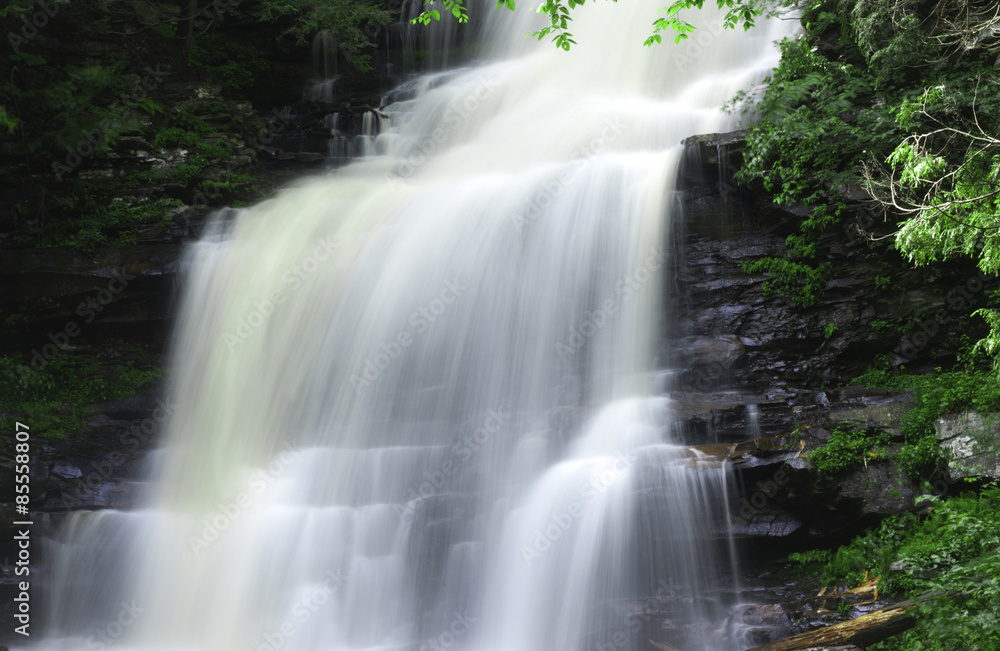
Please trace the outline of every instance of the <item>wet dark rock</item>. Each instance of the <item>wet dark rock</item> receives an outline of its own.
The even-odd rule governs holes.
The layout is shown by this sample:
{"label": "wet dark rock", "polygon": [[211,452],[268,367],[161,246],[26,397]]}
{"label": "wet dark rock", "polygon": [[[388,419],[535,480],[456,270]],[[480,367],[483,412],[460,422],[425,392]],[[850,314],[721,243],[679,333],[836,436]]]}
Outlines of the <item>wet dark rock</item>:
{"label": "wet dark rock", "polygon": [[854,431],[866,429],[879,429],[901,438],[900,418],[915,405],[910,395],[861,387],[847,387],[839,391],[829,392],[832,402],[826,421],[830,427],[847,431]]}
{"label": "wet dark rock", "polygon": [[732,504],[732,527],[735,534],[745,538],[761,537],[766,538],[797,536],[806,539],[855,533],[885,517],[914,509],[914,499],[919,493],[918,487],[893,460],[882,460],[833,477],[821,475],[804,459],[805,442],[801,441],[796,445],[785,446],[782,441],[776,441],[772,450],[745,444],[741,453],[735,448],[731,454],[740,489],[736,504]]}
{"label": "wet dark rock", "polygon": [[79,478],[83,476],[83,472],[75,466],[61,462],[56,462],[51,468],[48,474],[51,477],[57,480],[70,480]]}
{"label": "wet dark rock", "polygon": [[86,431],[76,440],[53,440],[33,446],[35,455],[30,469],[32,481],[32,511],[37,512],[58,512],[85,509],[125,508],[135,503],[139,493],[136,481],[140,478],[143,456],[157,441],[160,429],[171,410],[154,394],[90,406],[95,412],[86,420]]}
{"label": "wet dark rock", "polygon": [[51,342],[50,334],[68,333],[74,346],[81,340],[117,335],[128,335],[138,341],[165,340],[174,292],[174,281],[180,249],[178,244],[149,243],[135,246],[108,246],[88,255],[74,250],[50,248],[6,251],[0,258],[0,280],[5,288],[0,306],[8,316],[0,326],[0,347],[18,350],[39,350]]}
{"label": "wet dark rock", "polygon": [[782,604],[768,603],[758,603],[739,606],[735,608],[732,616],[736,630],[741,633],[740,637],[743,648],[765,644],[786,637],[794,631],[794,624]]}
{"label": "wet dark rock", "polygon": [[1000,478],[1000,414],[980,414],[972,411],[962,414],[952,414],[938,419],[935,423],[935,430],[942,450],[946,453],[949,475],[954,480],[968,478]]}
{"label": "wet dark rock", "polygon": [[673,359],[674,365],[684,367],[717,365],[722,370],[730,372],[742,361],[745,355],[744,345],[740,338],[735,335],[722,335],[718,336],[694,336],[666,342],[662,355],[668,355]]}
{"label": "wet dark rock", "polygon": [[770,512],[755,512],[748,518],[734,521],[732,531],[733,535],[739,537],[753,537],[770,538],[791,536],[802,529],[805,523],[788,513],[776,509]]}
{"label": "wet dark rock", "polygon": [[859,512],[860,518],[870,521],[872,516],[890,516],[913,509],[914,499],[919,493],[918,487],[894,461],[889,460],[868,465],[847,473],[837,480],[841,497],[850,500],[860,500]]}

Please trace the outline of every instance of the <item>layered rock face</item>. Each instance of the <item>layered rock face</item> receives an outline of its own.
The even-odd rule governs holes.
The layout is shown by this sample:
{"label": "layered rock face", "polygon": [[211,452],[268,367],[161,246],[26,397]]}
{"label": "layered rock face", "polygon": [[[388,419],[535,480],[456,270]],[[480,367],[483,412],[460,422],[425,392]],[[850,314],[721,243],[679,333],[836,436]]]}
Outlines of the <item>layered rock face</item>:
{"label": "layered rock face", "polygon": [[[890,226],[872,221],[871,210],[859,195],[847,203],[853,212],[842,231],[820,237],[818,260],[830,264],[826,288],[808,308],[794,307],[785,296],[768,291],[766,276],[748,274],[743,266],[764,256],[781,254],[786,236],[794,231],[806,208],[776,206],[762,189],[738,187],[732,176],[742,160],[742,133],[703,135],[688,140],[682,173],[686,183],[678,199],[683,215],[676,234],[676,282],[672,287],[673,313],[681,316],[667,325],[660,363],[674,370],[678,410],[694,443],[734,443],[763,436],[776,437],[777,445],[757,446],[750,464],[738,453],[735,462],[754,482],[762,480],[760,467],[786,463],[791,476],[807,467],[802,454],[825,444],[833,431],[882,430],[901,443],[900,418],[914,405],[910,395],[852,386],[851,379],[867,369],[878,355],[887,355],[890,362],[914,370],[930,369],[955,356],[946,340],[959,333],[957,312],[945,298],[981,276],[970,265],[953,264],[924,286],[876,280],[891,263],[906,270],[901,260],[879,261],[862,254],[864,232],[876,235]],[[800,522],[799,529],[817,532],[839,530],[834,512],[847,508],[842,520],[858,525],[911,506],[913,486],[891,463],[870,467],[838,480],[840,497],[825,496],[819,504],[803,504],[814,516]],[[963,457],[982,457],[985,467],[991,463],[984,448],[970,446],[967,430],[987,427],[973,415],[956,430],[947,423],[939,424],[939,438]],[[883,324],[905,320],[910,324],[902,333]],[[985,283],[972,283],[981,292]],[[789,525],[776,528],[788,534]]]}

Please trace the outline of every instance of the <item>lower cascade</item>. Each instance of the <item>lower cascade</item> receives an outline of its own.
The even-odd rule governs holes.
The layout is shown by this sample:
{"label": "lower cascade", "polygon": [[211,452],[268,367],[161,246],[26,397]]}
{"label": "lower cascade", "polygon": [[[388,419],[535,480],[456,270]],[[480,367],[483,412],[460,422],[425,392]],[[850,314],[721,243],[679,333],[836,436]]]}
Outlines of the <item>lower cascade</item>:
{"label": "lower cascade", "polygon": [[530,11],[495,12],[483,2],[482,64],[424,76],[394,93],[369,155],[322,177],[307,180],[254,207],[218,215],[187,252],[168,403],[172,411],[163,449],[153,452],[142,504],[134,510],[73,513],[50,544],[49,639],[32,648],[233,651],[405,650],[548,651],[651,649],[650,640],[685,651],[741,649],[740,632],[729,613],[739,599],[737,559],[727,520],[734,487],[727,463],[681,444],[654,359],[667,319],[664,305],[680,141],[688,135],[727,130],[735,121],[719,107],[763,78],[778,61],[773,42],[790,28],[771,20],[746,33],[720,30],[721,16],[707,9],[690,41],[643,48],[657,3],[630,2],[579,7],[572,29],[579,44],[569,53],[524,37],[540,18]]}

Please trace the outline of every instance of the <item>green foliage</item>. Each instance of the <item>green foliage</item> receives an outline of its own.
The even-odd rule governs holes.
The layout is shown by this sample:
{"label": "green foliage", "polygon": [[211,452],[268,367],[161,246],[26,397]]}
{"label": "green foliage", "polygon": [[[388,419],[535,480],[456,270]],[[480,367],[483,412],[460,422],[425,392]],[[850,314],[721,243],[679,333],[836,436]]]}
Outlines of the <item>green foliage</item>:
{"label": "green foliage", "polygon": [[18,121],[16,117],[9,114],[5,106],[0,105],[0,128],[7,130],[9,132],[14,132],[18,125]]}
{"label": "green foliage", "polygon": [[817,550],[819,549],[793,553],[789,554],[788,559],[791,562],[784,567],[783,572],[792,578],[801,580],[810,578],[816,575],[822,568],[832,557],[832,552],[829,550]]}
{"label": "green foliage", "polygon": [[913,396],[916,406],[901,419],[903,434],[915,436],[933,434],[935,420],[945,414],[968,410],[973,410],[984,413],[1000,410],[1000,385],[990,373],[980,370],[960,370],[917,375],[903,373],[882,368],[871,370],[853,379],[852,383],[883,389],[896,390],[909,390]]}
{"label": "green foliage", "polygon": [[189,58],[192,64],[209,70],[225,83],[233,91],[239,94],[255,86],[258,82],[259,77],[268,71],[268,65],[256,48],[242,44],[222,35],[216,35],[210,38],[199,40],[193,43],[189,51]]}
{"label": "green foliage", "polygon": [[930,474],[937,467],[941,460],[941,454],[936,436],[932,434],[922,436],[910,437],[910,441],[902,446],[896,453],[894,458],[907,475],[915,480]]}
{"label": "green foliage", "polygon": [[[535,11],[549,18],[549,24],[530,34],[540,40],[550,35],[556,47],[568,51],[576,42],[569,30],[573,10],[585,4],[587,0],[544,0]],[[673,32],[675,43],[682,41],[696,28],[681,17],[681,10],[702,9],[707,0],[675,0],[671,5],[658,9],[664,16],[653,21],[653,33],[643,43],[647,46],[662,43],[662,32]],[[718,8],[727,10],[723,20],[724,27],[734,29],[741,24],[746,31],[754,26],[756,18],[764,13],[764,3],[757,0],[715,0]],[[424,0],[425,8],[439,3],[462,24],[469,20],[465,0]],[[428,7],[413,19],[413,23],[426,25],[441,19],[441,11]],[[515,10],[515,0],[497,0],[496,8]]]}
{"label": "green foliage", "polygon": [[201,136],[196,132],[179,127],[168,127],[159,131],[154,138],[153,144],[158,148],[175,147],[185,147],[192,148],[197,146],[201,141]]}
{"label": "green foliage", "polygon": [[[706,0],[677,0],[669,6],[658,10],[666,14],[665,18],[660,18],[654,21],[654,34],[646,39],[644,45],[649,46],[663,42],[659,32],[673,31],[675,35],[675,44],[687,39],[689,34],[695,30],[693,25],[680,17],[680,11],[694,8],[702,9]],[[756,18],[763,13],[763,4],[759,2],[740,0],[716,0],[717,8],[728,10],[723,20],[724,28],[733,29],[742,24],[744,30],[748,30],[754,26]]]}
{"label": "green foliage", "polygon": [[175,127],[199,134],[204,134],[212,131],[211,126],[206,123],[205,120],[194,113],[187,111],[182,111],[173,118],[172,123]]}
{"label": "green foliage", "polygon": [[50,197],[49,209],[64,216],[58,220],[46,221],[36,216],[26,217],[18,223],[18,229],[13,235],[14,242],[29,242],[35,246],[67,246],[88,252],[109,241],[133,244],[136,240],[136,230],[142,226],[167,224],[170,209],[181,204],[177,199],[157,198],[141,195],[136,196],[128,191],[146,186],[152,179],[149,173],[137,172],[132,174],[102,178],[70,178],[64,182],[65,192]]}
{"label": "green foliage", "polygon": [[828,563],[831,559],[833,553],[829,550],[810,550],[803,552],[792,553],[788,555],[789,560],[793,561],[801,565],[820,563]]}
{"label": "green foliage", "polygon": [[136,103],[136,106],[145,112],[149,115],[154,117],[165,112],[164,106],[160,103],[148,97],[144,97]]}
{"label": "green foliage", "polygon": [[838,330],[839,328],[837,324],[832,322],[826,324],[824,328],[824,335],[827,340],[834,335]]}
{"label": "green foliage", "polygon": [[[446,12],[450,14],[460,23],[466,23],[469,19],[468,12],[463,0],[440,0],[441,3]],[[428,25],[433,21],[440,21],[441,17],[440,11],[435,9],[431,9],[423,11],[411,21],[414,24],[419,24]],[[497,3],[497,8],[503,6],[508,8],[513,11],[514,7],[513,1],[509,4],[505,0]],[[425,5],[430,5],[438,0],[425,0]]]}
{"label": "green foliage", "polygon": [[796,307],[805,308],[814,304],[827,284],[828,265],[813,266],[781,258],[766,257],[751,263],[745,263],[741,265],[744,271],[749,274],[766,274],[768,278],[763,285],[764,293],[768,295],[775,294],[783,297]]}
{"label": "green foliage", "polygon": [[973,410],[983,413],[991,413],[1000,410],[1000,386],[993,375],[986,371],[972,369],[917,375],[888,370],[886,361],[880,368],[873,369],[854,379],[852,383],[888,390],[909,390],[914,398],[915,406],[901,417],[901,425],[906,441],[895,457],[910,476],[916,478],[929,478],[941,460],[933,423],[944,414]]}
{"label": "green foliage", "polygon": [[[1000,272],[1000,241],[996,236],[1000,223],[1000,140],[995,135],[1000,129],[1000,91],[994,82],[1000,20],[994,8],[982,3],[939,2],[923,8],[917,0],[858,0],[851,14],[857,41],[882,87],[898,87],[902,91],[892,104],[897,128],[901,133],[888,153],[877,152],[866,173],[866,189],[902,220],[894,241],[897,248],[916,265],[924,266],[955,258],[971,258],[986,274]],[[1000,363],[1000,313],[989,307],[977,311],[990,327],[989,334],[979,346]]]}
{"label": "green foliage", "polygon": [[876,430],[867,430],[850,432],[837,429],[832,434],[826,445],[810,453],[807,458],[820,474],[829,475],[837,475],[860,466],[867,466],[868,463],[884,460],[888,457],[885,448],[890,442],[890,436]]}
{"label": "green foliage", "polygon": [[917,0],[840,0],[839,9],[860,52],[865,57],[869,68],[875,75],[880,86],[896,84],[918,70],[920,64],[935,58],[934,44],[922,29]]}
{"label": "green foliage", "polygon": [[[806,219],[802,228],[806,232],[822,230],[839,215],[840,193],[847,187],[860,185],[861,163],[868,158],[867,150],[876,146],[887,152],[896,130],[885,109],[866,106],[874,89],[874,78],[865,70],[849,64],[831,61],[814,49],[807,37],[784,40],[780,45],[782,57],[758,103],[753,107],[762,117],[750,126],[747,137],[746,165],[738,173],[738,179],[746,183],[759,177],[778,203],[799,203],[822,210]],[[747,101],[749,96],[738,96],[734,106]]]}
{"label": "green foliage", "polygon": [[[19,22],[33,14],[37,9],[37,0],[7,0],[0,9],[0,20],[6,21]],[[58,2],[63,3],[69,0],[57,0]]]}
{"label": "green foliage", "polygon": [[970,72],[963,71],[962,76],[944,79],[939,85],[925,89],[920,98],[902,103],[896,119],[913,132],[899,143],[885,160],[891,169],[882,178],[873,177],[870,182],[871,189],[908,217],[896,237],[897,247],[915,263],[925,265],[939,260],[963,256],[973,257],[985,273],[1000,272],[1000,248],[992,235],[1000,224],[997,215],[1000,204],[1000,141],[992,135],[1000,125],[1000,90],[986,80],[995,76],[992,70],[975,70],[973,79],[964,78]]}
{"label": "green foliage", "polygon": [[923,604],[918,610],[917,627],[871,648],[886,651],[901,650],[951,651],[955,649],[997,649],[995,635],[1000,597],[1000,558],[995,552],[1000,542],[1000,489],[992,487],[978,495],[955,497],[942,503],[924,517],[909,513],[893,517],[837,550],[822,571],[823,581],[850,586],[859,583],[865,574],[879,577],[879,589],[882,594],[900,597],[914,597],[939,591],[940,596]]}
{"label": "green foliage", "polygon": [[814,47],[808,36],[784,40],[781,44],[782,60],[756,103],[750,94],[740,94],[731,103],[730,110],[754,111],[761,117],[749,126],[746,142],[745,164],[737,173],[737,179],[744,184],[760,182],[778,204],[803,204],[809,211],[799,225],[799,232],[787,237],[785,258],[765,258],[744,268],[750,273],[764,272],[776,276],[771,288],[790,295],[792,303],[800,307],[812,305],[824,289],[827,269],[813,262],[818,238],[841,221],[846,207],[844,196],[862,182],[862,164],[870,155],[870,150],[889,151],[896,128],[885,107],[874,105],[871,100],[875,85],[875,78],[864,69],[847,63],[829,60]]}
{"label": "green foliage", "polygon": [[[761,118],[749,126],[744,168],[737,173],[743,183],[760,182],[779,203],[804,205],[810,211],[787,241],[786,259],[813,267],[819,239],[843,218],[848,201],[862,187],[900,223],[894,238],[877,247],[891,244],[916,265],[925,266],[956,258],[973,259],[984,273],[1000,273],[1000,123],[1000,87],[995,83],[997,55],[1000,51],[1000,17],[991,3],[946,0],[926,4],[915,0],[813,0],[802,6],[805,34],[781,43],[782,60],[760,95],[740,94],[732,103]],[[978,347],[996,360],[1000,372],[1000,310],[994,301],[975,312],[990,328]],[[875,286],[886,290],[891,279],[880,275]],[[762,266],[777,268],[771,260]]]}
{"label": "green foliage", "polygon": [[84,421],[91,412],[87,405],[99,402],[124,399],[159,381],[161,370],[154,367],[136,367],[133,362],[103,367],[95,358],[67,351],[59,354],[39,371],[29,368],[18,359],[0,355],[0,426],[7,431],[14,431],[14,421],[20,421],[29,425],[33,436],[65,439],[84,429]]}
{"label": "green foliage", "polygon": [[881,334],[886,334],[894,332],[897,329],[890,323],[881,319],[875,319],[869,324],[872,329]]}
{"label": "green foliage", "polygon": [[27,147],[32,153],[45,149],[53,150],[54,155],[61,159],[66,156],[65,147],[76,148],[81,141],[96,130],[104,134],[93,150],[106,151],[110,137],[133,125],[134,121],[126,120],[117,112],[103,106],[102,100],[122,90],[117,80],[120,66],[108,66],[94,62],[64,66],[47,65],[47,61],[42,57],[24,52],[10,57],[14,62],[22,83],[13,83],[0,79],[0,92],[12,99],[12,104],[20,108],[21,119],[26,120],[26,109],[30,108],[30,119],[24,124],[34,132]]}
{"label": "green foliage", "polygon": [[209,169],[216,166],[221,166],[233,156],[236,147],[234,142],[227,135],[215,140],[203,140],[199,139],[185,163],[178,165],[168,173],[168,178],[175,181],[189,182],[204,176]]}

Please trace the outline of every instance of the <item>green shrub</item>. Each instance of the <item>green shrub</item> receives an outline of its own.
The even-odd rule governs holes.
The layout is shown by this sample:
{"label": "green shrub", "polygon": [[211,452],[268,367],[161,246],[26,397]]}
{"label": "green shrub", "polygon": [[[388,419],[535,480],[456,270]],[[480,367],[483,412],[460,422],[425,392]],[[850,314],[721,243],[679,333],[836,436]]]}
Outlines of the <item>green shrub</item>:
{"label": "green shrub", "polygon": [[90,414],[88,404],[126,398],[159,381],[162,373],[159,368],[149,367],[137,368],[132,361],[103,367],[95,358],[70,351],[63,351],[39,371],[29,368],[23,360],[0,355],[0,427],[13,432],[15,420],[26,423],[35,437],[67,438],[83,430],[85,418]]}
{"label": "green shrub", "polygon": [[917,628],[869,648],[885,651],[945,651],[998,648],[997,628],[1000,619],[1000,557],[996,553],[1000,540],[1000,490],[993,486],[978,495],[954,497],[941,503],[923,517],[909,513],[890,518],[836,551],[821,572],[821,578],[828,583],[851,586],[861,582],[866,575],[878,577],[879,593],[896,599],[911,598],[937,592],[939,596],[923,603],[917,611]]}
{"label": "green shrub", "polygon": [[766,257],[751,263],[745,263],[741,266],[746,274],[764,274],[768,276],[763,287],[765,295],[779,295],[796,307],[805,308],[814,304],[827,284],[828,265],[813,266],[780,258]]}
{"label": "green shrub", "polygon": [[904,415],[901,422],[904,434],[914,437],[914,442],[920,437],[935,433],[934,422],[945,414],[968,410],[973,410],[985,413],[1000,410],[1000,385],[993,374],[984,370],[957,370],[943,373],[939,368],[935,373],[917,375],[888,370],[883,363],[881,368],[873,369],[853,379],[852,383],[888,390],[909,390],[913,396],[916,406]]}
{"label": "green shrub", "polygon": [[172,147],[185,147],[192,148],[198,146],[201,141],[200,133],[179,127],[169,127],[159,131],[154,138],[154,145],[159,148]]}
{"label": "green shrub", "polygon": [[850,432],[836,429],[832,434],[826,445],[810,453],[807,458],[820,474],[829,475],[836,475],[869,463],[885,460],[888,456],[885,448],[890,442],[890,436],[875,430],[867,430]]}
{"label": "green shrub", "polygon": [[960,370],[919,375],[915,375],[889,370],[887,362],[883,358],[877,367],[854,379],[852,383],[888,390],[907,390],[911,392],[915,406],[901,417],[901,426],[905,439],[905,443],[895,457],[910,476],[916,479],[930,477],[942,460],[935,434],[935,421],[946,414],[969,410],[988,413],[1000,410],[1000,386],[992,373],[982,370]]}
{"label": "green shrub", "polygon": [[242,95],[242,92],[257,85],[259,77],[269,70],[267,63],[256,48],[238,42],[220,35],[206,39],[200,39],[192,45],[189,55],[191,62],[195,65],[209,70],[213,73],[238,95]]}

